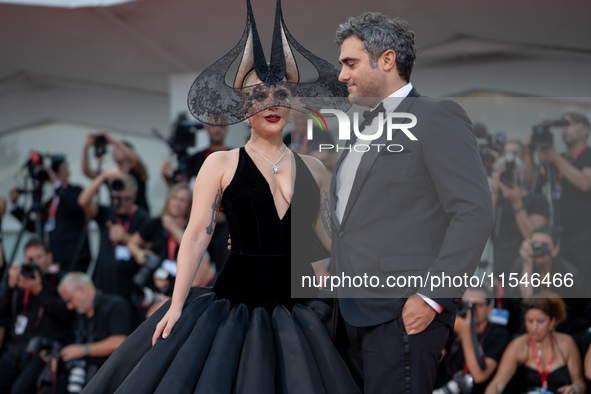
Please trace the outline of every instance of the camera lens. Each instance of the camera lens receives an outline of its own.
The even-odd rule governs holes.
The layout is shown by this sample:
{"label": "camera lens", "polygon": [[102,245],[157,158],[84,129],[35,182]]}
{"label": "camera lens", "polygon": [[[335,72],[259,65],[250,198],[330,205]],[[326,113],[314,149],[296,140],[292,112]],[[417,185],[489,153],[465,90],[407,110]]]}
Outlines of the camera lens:
{"label": "camera lens", "polygon": [[123,190],[124,189],[124,185],[123,181],[119,179],[114,179],[116,180],[112,180],[110,184],[110,187],[112,191],[119,192]]}

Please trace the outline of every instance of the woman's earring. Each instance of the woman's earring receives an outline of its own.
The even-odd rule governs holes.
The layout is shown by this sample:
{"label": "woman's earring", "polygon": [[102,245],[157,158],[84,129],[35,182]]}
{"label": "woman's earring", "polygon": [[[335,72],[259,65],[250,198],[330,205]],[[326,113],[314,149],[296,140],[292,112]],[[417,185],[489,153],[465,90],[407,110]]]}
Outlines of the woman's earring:
{"label": "woman's earring", "polygon": [[252,123],[251,123],[250,119],[246,119],[245,122],[246,126],[248,127],[252,127]]}
{"label": "woman's earring", "polygon": [[289,123],[291,123],[292,119],[292,111],[290,111],[290,116],[288,122]]}

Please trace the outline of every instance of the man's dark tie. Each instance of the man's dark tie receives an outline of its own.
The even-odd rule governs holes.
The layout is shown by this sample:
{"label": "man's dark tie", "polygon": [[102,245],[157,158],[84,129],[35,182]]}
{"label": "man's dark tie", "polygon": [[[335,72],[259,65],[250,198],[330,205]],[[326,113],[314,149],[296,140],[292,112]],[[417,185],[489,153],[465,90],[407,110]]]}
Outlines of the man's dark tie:
{"label": "man's dark tie", "polygon": [[373,120],[380,112],[385,114],[385,109],[382,101],[380,103],[375,109],[366,111],[365,110],[363,114],[364,120],[360,125],[359,129],[360,133],[368,124],[372,123]]}

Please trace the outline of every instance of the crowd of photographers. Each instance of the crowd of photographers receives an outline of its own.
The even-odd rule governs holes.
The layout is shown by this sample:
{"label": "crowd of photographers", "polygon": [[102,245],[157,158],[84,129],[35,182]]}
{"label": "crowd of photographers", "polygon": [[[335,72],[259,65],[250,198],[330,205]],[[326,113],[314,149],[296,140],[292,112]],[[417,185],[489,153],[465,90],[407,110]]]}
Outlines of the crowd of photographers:
{"label": "crowd of photographers", "polygon": [[[92,180],[85,188],[70,183],[68,163],[64,156],[51,156],[51,165],[45,165],[39,155],[33,152],[27,165],[33,187],[29,190],[14,188],[7,199],[0,198],[0,220],[8,211],[22,223],[23,231],[36,233],[24,246],[24,262],[11,263],[16,252],[6,256],[0,232],[0,272],[3,276],[0,291],[0,393],[34,393],[40,388],[57,393],[79,392],[84,384],[133,329],[171,296],[175,278],[178,247],[190,214],[192,194],[188,181],[195,176],[206,157],[213,152],[228,149],[224,142],[227,129],[223,127],[208,127],[210,146],[191,156],[186,149],[195,143],[193,126],[180,116],[174,136],[167,141],[177,158],[177,168],[169,161],[162,164],[162,176],[170,188],[164,205],[157,216],[150,217],[146,193],[147,173],[140,157],[131,144],[117,139],[105,132],[88,136],[83,150],[82,171]],[[483,162],[488,173],[496,220],[488,252],[484,254],[479,269],[507,279],[504,286],[499,282],[492,288],[468,290],[442,359],[436,389],[438,393],[482,393],[493,378],[511,339],[529,330],[520,300],[543,295],[548,291],[565,300],[569,317],[555,329],[572,336],[578,346],[580,370],[591,341],[591,288],[584,281],[591,273],[591,151],[587,147],[590,126],[587,117],[577,113],[567,113],[557,120],[536,125],[527,141],[509,140],[501,133],[491,136],[483,125],[475,125],[475,131]],[[222,211],[212,244],[193,282],[197,287],[211,284],[226,258],[228,231]],[[92,262],[87,233],[88,221],[95,221],[101,235],[96,259]],[[536,274],[543,280],[539,287],[520,279],[517,286],[506,286],[511,273],[522,279]],[[302,153],[316,153],[314,143],[300,139],[291,148]],[[568,287],[543,277],[572,274],[574,284]],[[101,159],[109,149],[117,166],[110,169],[100,169]],[[553,139],[559,132],[568,150],[563,154],[557,153]],[[96,197],[103,186],[109,188],[109,202],[98,203]],[[49,182],[54,190],[49,199],[43,200],[41,185]],[[337,156],[325,153],[326,157],[319,157],[332,171]],[[26,209],[19,203],[24,193],[31,193],[32,201]],[[88,158],[94,152],[100,167],[91,169]],[[582,393],[585,385],[571,380],[571,385]],[[520,378],[517,373],[507,392],[516,386]]]}
{"label": "crowd of photographers", "polygon": [[[525,392],[548,393],[552,392],[581,393],[590,388],[591,368],[591,287],[586,281],[591,275],[591,150],[587,148],[591,122],[580,113],[566,113],[561,118],[536,125],[527,141],[507,140],[505,133],[489,134],[484,124],[474,125],[482,159],[488,174],[495,213],[495,225],[488,248],[483,255],[479,271],[492,272],[497,280],[495,288],[468,288],[457,318],[454,331],[447,344],[441,361],[435,392],[440,393],[521,393]],[[527,346],[527,338],[534,337],[534,333],[545,332],[552,341],[552,364],[536,366],[541,349],[535,352]],[[541,309],[540,321],[534,321],[528,314],[532,303]],[[560,136],[566,147],[566,152],[559,154],[554,145],[554,136]],[[546,310],[530,297],[539,297],[554,306]],[[556,277],[573,277],[573,282],[555,281]],[[514,278],[513,285],[508,285],[510,276]],[[504,277],[504,287],[499,277]],[[555,368],[561,364],[567,367]]]}
{"label": "crowd of photographers", "polygon": [[[225,149],[226,127],[208,127],[211,145],[205,150],[189,156],[185,149],[195,144],[194,126],[180,118],[172,137],[167,141],[177,155],[178,169],[173,173],[171,162],[163,163],[163,176],[170,188],[164,205],[157,216],[150,217],[146,192],[147,172],[138,153],[129,142],[119,140],[106,132],[88,135],[83,150],[82,171],[91,181],[85,188],[70,182],[69,164],[63,154],[46,157],[34,151],[27,162],[28,181],[24,187],[11,189],[8,199],[0,198],[0,221],[5,214],[10,213],[23,224],[13,251],[4,250],[0,235],[0,393],[77,393],[133,329],[171,296],[176,274],[176,261],[179,244],[190,215],[192,192],[188,184],[210,152]],[[216,227],[218,241],[205,256],[193,281],[194,286],[210,286],[227,255],[228,231],[226,225]],[[92,261],[87,231],[90,220],[96,222],[99,234],[99,245],[96,258]],[[14,261],[21,238],[29,232],[22,262]],[[116,167],[107,169],[101,168],[103,156],[110,150]],[[108,188],[109,201],[97,202],[100,188]],[[44,199],[44,187],[49,183],[53,189],[50,197]],[[89,158],[93,153],[99,166],[91,169]],[[210,252],[217,260],[210,261]]]}

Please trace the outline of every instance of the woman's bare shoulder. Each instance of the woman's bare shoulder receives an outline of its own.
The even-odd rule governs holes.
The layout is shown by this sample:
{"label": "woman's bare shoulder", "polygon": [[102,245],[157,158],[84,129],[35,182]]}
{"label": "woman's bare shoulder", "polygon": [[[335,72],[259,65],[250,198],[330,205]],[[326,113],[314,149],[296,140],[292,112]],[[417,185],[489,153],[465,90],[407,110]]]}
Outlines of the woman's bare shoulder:
{"label": "woman's bare shoulder", "polygon": [[518,363],[522,363],[526,361],[528,357],[529,345],[527,339],[527,334],[522,334],[513,339],[509,344],[505,350],[505,352],[511,352],[514,358]]}
{"label": "woman's bare shoulder", "polygon": [[239,148],[226,151],[219,151],[211,153],[205,160],[201,169],[205,169],[207,171],[217,170],[217,171],[221,170],[225,172],[226,169],[237,165],[239,153]]}
{"label": "woman's bare shoulder", "polygon": [[214,152],[208,156],[203,165],[199,173],[204,172],[216,174],[216,178],[220,179],[222,190],[224,190],[233,177],[238,165],[239,157],[239,148],[238,148],[227,151],[222,151]]}
{"label": "woman's bare shoulder", "polygon": [[554,332],[554,336],[559,346],[564,347],[576,347],[576,344],[574,340],[570,335],[563,333],[556,332],[555,334]]}

